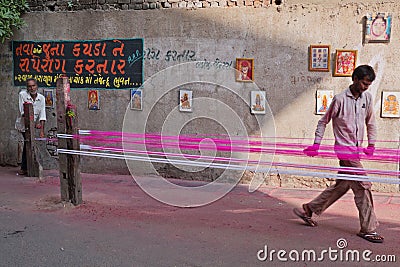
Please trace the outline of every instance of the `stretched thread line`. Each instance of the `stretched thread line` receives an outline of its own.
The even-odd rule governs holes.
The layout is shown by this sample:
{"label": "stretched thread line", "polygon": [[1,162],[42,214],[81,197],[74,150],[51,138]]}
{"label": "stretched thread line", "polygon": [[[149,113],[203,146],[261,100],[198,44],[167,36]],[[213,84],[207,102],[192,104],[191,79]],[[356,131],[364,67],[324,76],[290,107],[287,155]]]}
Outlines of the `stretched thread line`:
{"label": "stretched thread line", "polygon": [[[235,138],[244,139],[248,138],[257,139],[276,139],[299,140],[314,140],[314,138],[300,138],[294,137],[272,136],[256,136],[252,135],[246,136],[237,136],[226,134],[205,134],[198,133],[194,134],[184,134],[189,137],[194,136],[203,136],[207,137],[212,136],[220,136],[227,137],[231,139]],[[89,130],[80,130],[79,134],[92,134],[96,135],[115,136],[121,135],[126,136],[135,136],[140,135],[142,134],[133,133],[121,132],[111,131]],[[384,143],[397,143],[400,141],[398,140],[374,140],[379,143],[381,142]],[[157,135],[163,135],[160,133],[147,133],[141,135],[147,135],[147,134],[156,136]],[[336,139],[330,138],[324,138],[324,140],[331,141]]]}
{"label": "stretched thread line", "polygon": [[[235,145],[236,146],[226,145],[212,145],[202,144],[200,147],[199,144],[173,143],[163,143],[156,141],[152,141],[145,140],[141,141],[128,141],[124,143],[137,144],[144,144],[149,147],[158,148],[168,148],[185,150],[200,150],[200,149],[221,151],[230,152],[258,153],[272,154],[292,156],[299,156],[304,157],[303,149],[299,150],[290,149],[268,148],[264,148],[260,147],[256,148],[252,147]],[[346,159],[356,159],[360,158],[366,159],[372,161],[389,162],[397,162],[400,157],[397,155],[386,155],[378,150],[374,156],[361,156],[358,154],[352,154],[348,153],[348,150],[346,150],[341,153],[341,158]],[[325,158],[337,158],[337,152],[325,152],[321,150],[319,152],[319,156]],[[363,151],[358,151],[361,153]],[[345,154],[346,151],[348,154]]]}
{"label": "stretched thread line", "polygon": [[[123,155],[119,154],[91,152],[87,151],[74,150],[58,149],[58,154],[67,154],[87,156],[91,156],[108,158],[119,159],[142,161],[146,162],[169,163],[173,163],[181,165],[192,166],[196,166],[218,168],[234,170],[238,170],[245,171],[245,170],[261,172],[269,172],[271,168],[265,169],[259,169],[253,166],[242,166],[229,164],[209,163],[186,161],[170,159],[157,158],[145,156]],[[287,170],[282,170],[276,169],[275,171],[279,173],[284,173],[286,174],[310,176],[322,178],[330,178],[350,180],[363,181],[376,182],[394,184],[400,184],[400,180],[396,179],[377,177],[359,175],[337,174],[314,172],[293,171]],[[321,177],[322,173],[325,176]]]}
{"label": "stretched thread line", "polygon": [[[304,149],[306,145],[297,143],[268,142],[239,140],[221,139],[210,139],[209,143],[210,142],[220,145],[226,145],[230,146],[234,145],[255,146],[254,149],[271,146],[272,147],[282,147],[299,148]],[[171,140],[175,142],[180,144],[193,143],[201,143],[199,142],[207,143],[208,140],[206,140],[199,138],[190,138],[186,136],[174,136],[147,134],[132,134],[135,139],[152,140],[162,141],[164,143],[174,143],[165,141],[166,140],[170,141]],[[118,137],[111,135],[106,136],[106,138],[101,138],[105,135],[102,134],[97,136],[96,135],[86,136],[72,135],[72,138],[79,138],[83,140],[91,140],[104,142],[108,141],[113,142],[129,142],[130,139]],[[360,147],[338,146],[336,145],[332,146],[324,145],[320,145],[320,151],[325,150],[329,150],[333,149],[338,152],[347,152],[353,150],[360,150]],[[397,154],[400,153],[400,149],[388,148],[379,148],[379,153]]]}
{"label": "stretched thread line", "polygon": [[121,148],[109,147],[101,147],[85,145],[81,149],[100,151],[106,152],[133,153],[137,154],[167,157],[175,157],[192,159],[199,160],[199,159],[213,161],[232,162],[259,165],[276,166],[292,168],[298,168],[329,171],[349,172],[358,173],[363,172],[371,174],[375,174],[391,176],[400,176],[400,171],[384,171],[380,170],[366,169],[346,167],[329,167],[317,165],[286,163],[274,162],[258,160],[250,160],[234,158],[212,156],[208,156],[187,154],[172,153],[162,152],[154,152],[143,150],[135,150],[131,149],[129,150]]}
{"label": "stretched thread line", "polygon": [[[342,151],[338,146],[334,146],[335,152],[323,151],[328,147],[322,146],[319,152],[319,157],[326,158],[337,158],[337,153],[341,153],[341,158],[346,159],[356,159],[361,158],[365,160],[384,162],[388,163],[393,162],[398,162],[400,157],[398,149],[390,149],[392,150],[384,149],[377,149],[374,156],[363,156],[360,148],[356,148],[360,152],[362,156],[354,153],[349,153],[349,147],[343,147]],[[201,146],[202,149],[232,152],[261,153],[295,156],[304,156],[303,150],[281,149],[275,147],[271,149],[267,148],[259,147],[241,146],[237,144],[228,143],[226,140],[215,140],[218,144],[220,141],[223,145],[208,145],[204,142]],[[197,142],[202,140],[200,139],[189,140],[184,138],[185,142],[161,142],[158,135],[154,141],[151,137],[145,140],[135,141],[128,140],[124,143],[137,144],[144,144],[150,147],[183,149],[190,150],[199,150],[200,146]],[[112,142],[112,140],[95,137],[81,137],[81,139],[108,143]],[[297,144],[289,144],[288,146],[296,147],[300,146]],[[113,139],[117,142],[121,142],[124,140],[118,139]],[[278,145],[284,146],[287,144],[279,144]],[[248,144],[248,142],[241,142],[244,144]],[[172,140],[170,136],[168,140]],[[178,138],[174,137],[175,141]],[[275,144],[269,143],[271,145]]]}

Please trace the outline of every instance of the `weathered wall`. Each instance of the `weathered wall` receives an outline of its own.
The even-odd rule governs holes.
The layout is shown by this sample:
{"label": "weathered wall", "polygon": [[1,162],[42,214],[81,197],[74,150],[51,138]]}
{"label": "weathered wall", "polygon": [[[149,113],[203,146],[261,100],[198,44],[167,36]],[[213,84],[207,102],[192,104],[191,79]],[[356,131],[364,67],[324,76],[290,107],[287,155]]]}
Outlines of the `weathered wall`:
{"label": "weathered wall", "polygon": [[[257,87],[265,91],[275,122],[276,136],[303,138],[312,138],[319,116],[315,114],[315,93],[317,89],[329,89],[338,94],[352,82],[350,77],[332,77],[332,72],[308,72],[308,48],[310,44],[330,44],[333,52],[337,49],[358,49],[358,64],[372,64],[378,73],[377,78],[370,90],[374,96],[379,127],[379,140],[399,140],[399,121],[395,119],[379,118],[381,91],[400,91],[400,85],[397,78],[399,45],[397,24],[400,6],[397,2],[349,1],[330,1],[329,5],[321,5],[321,1],[287,1],[279,6],[274,3],[257,8],[160,9],[150,10],[54,12],[32,12],[24,16],[28,26],[16,33],[15,40],[84,40],[110,38],[144,38],[146,55],[155,52],[159,57],[145,57],[145,80],[169,67],[195,59],[210,62],[211,70],[217,66],[214,62],[233,67],[237,57],[255,58],[255,82]],[[0,116],[0,164],[17,164],[17,134],[14,129],[18,89],[12,85],[12,59],[9,43],[0,46],[0,62],[1,66],[0,85],[5,92],[0,101],[0,112],[6,116]],[[82,129],[121,131],[129,98],[129,91],[101,91],[101,111],[91,111],[87,109],[87,91],[75,89],[72,93],[73,101],[77,104]],[[227,95],[220,87],[207,85],[206,87],[196,87],[197,96],[211,96],[225,100],[246,122],[245,129],[252,134],[262,132],[264,127],[270,132],[271,120],[249,114],[249,107],[238,98]],[[393,13],[392,40],[389,44],[362,44],[363,28],[363,17],[367,12],[388,11]],[[145,129],[154,131],[162,129],[165,120],[178,101],[178,87],[165,92],[150,115],[151,119]],[[128,172],[124,161],[89,158],[84,158],[82,170],[92,172]],[[186,132],[223,132],[219,125],[200,120],[184,125],[172,125]],[[277,156],[274,160],[288,162],[293,160],[316,164],[338,165],[336,160],[325,161]],[[47,129],[56,125],[54,110],[48,110]],[[243,97],[247,98],[252,86],[240,83],[238,91],[242,90]],[[282,182],[272,177],[271,182],[298,186],[291,176]],[[174,53],[181,54],[189,50],[193,57],[173,58]],[[153,105],[155,100],[144,95],[144,107]],[[138,121],[145,119],[144,112],[135,112]],[[226,114],[220,114],[216,111],[221,121],[227,121]],[[214,173],[200,174],[211,178],[218,174],[218,170]],[[393,164],[382,168],[395,170],[399,167]],[[261,129],[254,121],[255,117],[261,118]],[[326,138],[332,138],[330,125],[326,132]],[[385,186],[385,190],[397,190],[397,186]],[[172,170],[166,170],[169,175],[180,174]],[[179,114],[187,121],[191,115]],[[196,108],[205,110],[211,108],[205,105]],[[157,165],[157,170],[165,172],[165,168]],[[147,168],[142,168],[141,172],[152,172]],[[305,186],[311,186],[312,182],[306,182]],[[377,166],[366,164],[371,168]]]}
{"label": "weathered wall", "polygon": [[137,10],[158,9],[181,8],[197,9],[202,8],[229,7],[245,7],[243,6],[259,8],[267,6],[273,3],[279,5],[283,2],[280,0],[60,0],[56,1],[50,0],[27,0],[30,4],[30,9],[34,11],[64,11],[66,10],[71,11],[92,9],[97,10],[125,10],[132,9]]}

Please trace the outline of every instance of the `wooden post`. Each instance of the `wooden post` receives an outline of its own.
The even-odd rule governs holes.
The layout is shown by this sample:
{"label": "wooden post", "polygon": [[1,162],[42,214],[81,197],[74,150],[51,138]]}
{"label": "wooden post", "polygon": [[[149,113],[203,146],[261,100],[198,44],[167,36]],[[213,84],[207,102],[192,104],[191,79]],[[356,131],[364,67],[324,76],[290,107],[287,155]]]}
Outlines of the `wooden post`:
{"label": "wooden post", "polygon": [[[59,158],[60,185],[61,195],[61,200],[73,203],[74,205],[78,205],[82,203],[82,187],[80,169],[80,156],[60,153]],[[70,87],[68,77],[62,77],[57,79],[56,100],[57,98],[57,130],[58,134],[71,134],[73,135],[78,134],[78,118],[75,105],[74,107],[70,102],[70,95],[69,97]],[[58,147],[61,149],[76,150],[80,150],[79,139],[72,139],[58,138]]]}
{"label": "wooden post", "polygon": [[[68,182],[68,187],[70,199],[73,204],[77,205],[82,203],[82,186],[80,170],[80,155],[67,155],[67,171],[69,179]],[[67,116],[66,117],[67,120],[66,125],[66,133],[73,135],[79,135],[78,120],[78,116],[76,106],[72,105],[68,105],[66,111]],[[67,149],[72,150],[80,150],[80,144],[79,139],[73,138],[75,139],[67,139]]]}
{"label": "wooden post", "polygon": [[34,118],[34,112],[32,103],[23,103],[24,111],[25,134],[24,144],[26,149],[27,171],[27,177],[40,177],[41,175],[39,169],[39,164],[38,159],[36,155],[37,149],[35,145]]}

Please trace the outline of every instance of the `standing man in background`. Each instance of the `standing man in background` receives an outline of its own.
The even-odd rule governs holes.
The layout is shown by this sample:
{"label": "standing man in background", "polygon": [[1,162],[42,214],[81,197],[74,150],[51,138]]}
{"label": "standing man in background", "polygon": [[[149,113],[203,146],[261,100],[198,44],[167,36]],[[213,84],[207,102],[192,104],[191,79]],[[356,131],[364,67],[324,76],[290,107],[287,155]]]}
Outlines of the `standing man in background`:
{"label": "standing man in background", "polygon": [[[20,114],[17,119],[16,125],[16,129],[20,131],[25,139],[25,130],[26,128],[24,122],[24,103],[32,103],[33,106],[35,127],[36,129],[40,129],[40,138],[45,138],[44,130],[46,118],[45,99],[43,95],[38,93],[38,87],[36,79],[30,78],[26,80],[27,90],[22,90],[19,94],[19,110]],[[22,156],[21,169],[18,173],[20,175],[27,175],[27,169],[26,144],[24,141],[24,144]]]}

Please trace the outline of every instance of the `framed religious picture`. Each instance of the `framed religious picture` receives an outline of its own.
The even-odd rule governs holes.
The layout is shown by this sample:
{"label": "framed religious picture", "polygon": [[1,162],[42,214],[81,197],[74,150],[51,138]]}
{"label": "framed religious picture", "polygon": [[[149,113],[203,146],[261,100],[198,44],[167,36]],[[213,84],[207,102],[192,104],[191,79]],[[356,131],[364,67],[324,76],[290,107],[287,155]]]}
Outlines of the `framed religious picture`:
{"label": "framed religious picture", "polygon": [[332,90],[317,90],[316,95],[316,114],[321,115],[325,114],[329,107],[331,103],[334,96],[334,91]]}
{"label": "framed religious picture", "polygon": [[251,91],[251,113],[254,114],[265,114],[266,112],[266,97],[265,91]]}
{"label": "framed religious picture", "polygon": [[330,46],[328,45],[310,45],[309,54],[309,71],[315,71],[326,72],[330,71]]}
{"label": "framed religious picture", "polygon": [[335,63],[334,76],[351,76],[355,68],[357,59],[357,50],[336,50]]}
{"label": "framed religious picture", "polygon": [[54,94],[53,90],[51,89],[44,89],[43,94],[44,92],[45,102],[45,107],[48,108],[53,108],[55,107]]}
{"label": "framed religious picture", "polygon": [[100,110],[100,101],[99,90],[89,90],[88,93],[88,109],[91,110]]}
{"label": "framed religious picture", "polygon": [[252,82],[254,79],[254,59],[250,58],[236,58],[236,81],[243,82]]}
{"label": "framed religious picture", "polygon": [[391,33],[392,21],[392,17],[390,13],[377,12],[379,13],[373,14],[371,13],[367,14],[365,21],[365,30],[364,43],[386,43],[390,41]]}
{"label": "framed religious picture", "polygon": [[191,112],[192,110],[192,91],[186,90],[180,90],[179,103],[179,110],[182,111],[187,112]]}
{"label": "framed religious picture", "polygon": [[382,92],[382,100],[381,113],[381,117],[398,118],[400,118],[400,111],[399,107],[400,103],[400,92],[384,92],[386,91]]}
{"label": "framed religious picture", "polygon": [[130,108],[134,110],[142,110],[142,90],[140,89],[132,89],[131,92]]}

